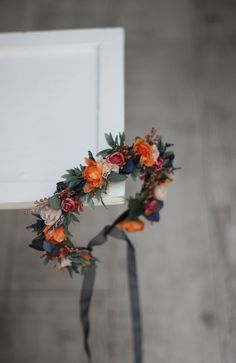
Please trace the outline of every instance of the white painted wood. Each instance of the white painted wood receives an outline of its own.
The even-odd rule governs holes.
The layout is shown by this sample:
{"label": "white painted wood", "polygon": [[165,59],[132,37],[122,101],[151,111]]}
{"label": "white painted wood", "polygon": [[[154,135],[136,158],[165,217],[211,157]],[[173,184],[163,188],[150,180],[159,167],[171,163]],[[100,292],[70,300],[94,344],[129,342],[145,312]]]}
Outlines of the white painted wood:
{"label": "white painted wood", "polygon": [[[88,150],[96,153],[106,146],[104,132],[111,132],[115,134],[124,130],[124,96],[123,55],[124,37],[122,29],[113,29],[75,30],[16,33],[6,33],[0,34],[0,106],[1,110],[0,127],[1,140],[0,147],[0,208],[12,209],[29,207],[33,201],[42,197],[51,195],[54,191],[56,182],[60,180],[66,169],[76,166],[83,162]],[[125,187],[124,182],[112,186],[106,199],[107,204],[123,203]]]}

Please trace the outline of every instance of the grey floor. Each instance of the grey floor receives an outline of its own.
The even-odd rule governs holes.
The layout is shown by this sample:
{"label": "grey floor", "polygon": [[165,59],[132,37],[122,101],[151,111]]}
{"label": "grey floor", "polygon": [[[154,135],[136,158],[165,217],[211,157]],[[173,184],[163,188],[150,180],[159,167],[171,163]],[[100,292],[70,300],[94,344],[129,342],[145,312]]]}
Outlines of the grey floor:
{"label": "grey floor", "polygon": [[[168,141],[174,141],[178,164],[184,168],[177,175],[158,226],[148,226],[143,234],[132,236],[137,252],[144,322],[145,363],[236,363],[236,188],[236,124],[235,120],[236,108],[236,3],[232,0],[113,0],[0,0],[0,31],[14,31],[92,27],[123,26],[126,30],[126,122],[127,138],[146,133],[151,126],[156,125]],[[78,277],[72,280],[49,267],[44,267],[36,254],[27,247],[31,234],[23,229],[30,219],[20,211],[0,211],[1,244],[0,263],[0,363],[7,363],[63,363],[86,363],[82,347],[82,336],[78,316],[78,303],[81,281]],[[125,250],[123,245],[113,240],[97,252],[102,262],[98,273],[92,311],[92,344],[95,363],[132,363],[132,343],[125,264]],[[93,220],[92,226],[84,223],[78,229],[80,241],[86,241],[98,231],[102,225],[113,220],[124,207],[109,207],[109,212],[101,207],[94,212],[86,211],[82,220]],[[129,181],[127,195],[135,188]]]}

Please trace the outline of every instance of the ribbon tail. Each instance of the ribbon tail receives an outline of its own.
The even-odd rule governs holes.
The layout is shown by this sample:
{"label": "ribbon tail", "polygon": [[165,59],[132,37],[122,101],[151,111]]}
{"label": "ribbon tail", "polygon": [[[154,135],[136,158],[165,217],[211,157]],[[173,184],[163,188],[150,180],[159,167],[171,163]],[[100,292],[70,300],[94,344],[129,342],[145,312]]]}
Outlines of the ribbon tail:
{"label": "ribbon tail", "polygon": [[92,363],[91,354],[89,343],[90,327],[90,323],[89,316],[90,308],[92,297],[94,285],[95,280],[96,270],[95,268],[87,270],[84,277],[81,294],[80,301],[80,316],[83,329],[84,339],[84,349],[88,357],[89,361],[89,363]]}
{"label": "ribbon tail", "polygon": [[[104,244],[107,240],[107,235],[110,235],[115,238],[125,241],[127,244],[127,266],[129,290],[131,314],[132,316],[132,326],[134,342],[134,363],[142,363],[143,359],[142,344],[142,330],[138,283],[136,260],[134,247],[126,234],[113,224],[106,227],[96,236],[89,242],[88,247],[92,248]],[[85,274],[81,293],[80,306],[80,314],[84,335],[84,348],[90,363],[92,362],[91,357],[91,353],[89,343],[90,326],[89,315],[91,301],[95,279],[96,269],[89,269]]]}
{"label": "ribbon tail", "polygon": [[128,281],[129,287],[130,305],[132,320],[132,324],[134,343],[133,341],[134,347],[134,363],[142,363],[143,358],[142,335],[142,324],[140,304],[139,292],[136,261],[135,250],[133,246],[127,236],[127,263]]}

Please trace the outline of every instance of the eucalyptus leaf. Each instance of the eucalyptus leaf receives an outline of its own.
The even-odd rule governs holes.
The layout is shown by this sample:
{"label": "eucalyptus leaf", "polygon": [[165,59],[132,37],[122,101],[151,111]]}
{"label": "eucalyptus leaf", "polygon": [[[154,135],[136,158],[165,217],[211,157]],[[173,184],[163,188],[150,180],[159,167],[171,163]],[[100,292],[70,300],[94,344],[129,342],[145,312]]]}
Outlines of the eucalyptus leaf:
{"label": "eucalyptus leaf", "polygon": [[55,195],[49,198],[48,200],[49,204],[52,209],[60,209],[60,201],[57,195],[55,193]]}
{"label": "eucalyptus leaf", "polygon": [[123,174],[120,174],[113,171],[110,172],[112,173],[110,173],[108,178],[110,182],[119,182],[123,181],[127,179],[127,175]]}

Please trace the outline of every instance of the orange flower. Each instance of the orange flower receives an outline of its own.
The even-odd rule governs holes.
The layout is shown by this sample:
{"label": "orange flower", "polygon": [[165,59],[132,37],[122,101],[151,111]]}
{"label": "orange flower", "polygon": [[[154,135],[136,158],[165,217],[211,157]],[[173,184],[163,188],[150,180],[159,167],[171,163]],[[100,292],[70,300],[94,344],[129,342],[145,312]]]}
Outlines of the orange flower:
{"label": "orange flower", "polygon": [[87,261],[91,259],[91,256],[87,253],[81,253],[81,257],[85,260],[87,260]]}
{"label": "orange flower", "polygon": [[45,226],[45,228],[43,230],[45,238],[47,241],[51,241],[52,243],[57,244],[62,242],[67,239],[65,233],[64,234],[64,229],[62,226],[56,229],[51,229],[49,232],[49,230],[51,226]]}
{"label": "orange flower", "polygon": [[152,146],[145,141],[145,140],[141,138],[136,138],[133,144],[134,152],[135,154],[139,154],[141,155],[140,162],[145,165],[145,166],[150,167],[154,164],[154,154]]}
{"label": "orange flower", "polygon": [[87,193],[93,190],[94,188],[101,187],[103,179],[102,176],[102,165],[99,163],[97,163],[90,159],[86,158],[85,159],[85,160],[88,166],[84,169],[83,174],[83,178],[87,181],[83,189],[85,193],[86,192]]}
{"label": "orange flower", "polygon": [[115,225],[124,231],[127,232],[134,232],[143,231],[144,229],[144,222],[139,220],[132,220],[126,219]]}

